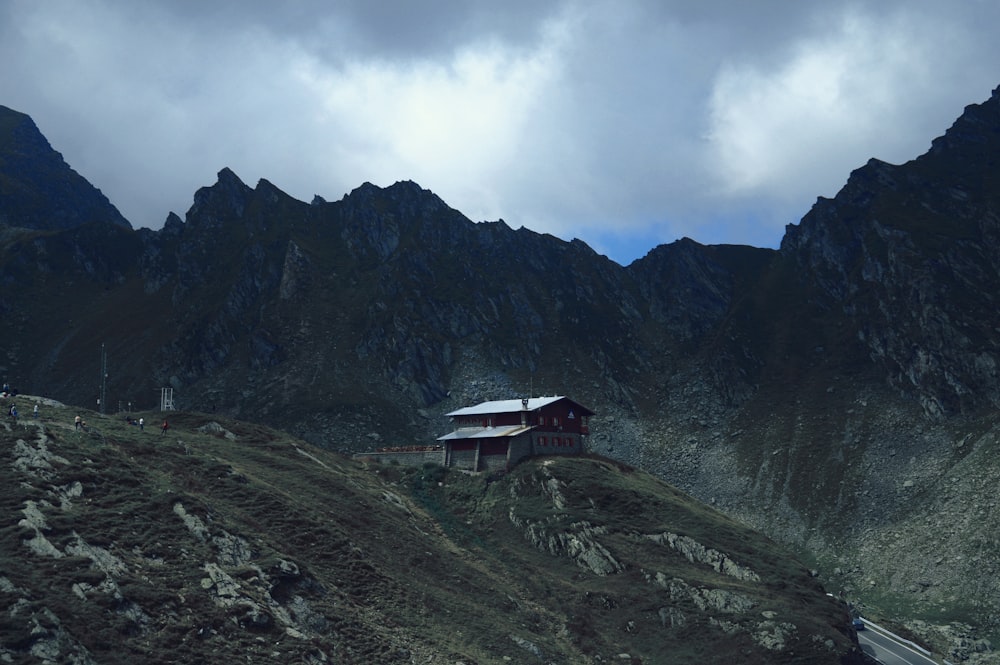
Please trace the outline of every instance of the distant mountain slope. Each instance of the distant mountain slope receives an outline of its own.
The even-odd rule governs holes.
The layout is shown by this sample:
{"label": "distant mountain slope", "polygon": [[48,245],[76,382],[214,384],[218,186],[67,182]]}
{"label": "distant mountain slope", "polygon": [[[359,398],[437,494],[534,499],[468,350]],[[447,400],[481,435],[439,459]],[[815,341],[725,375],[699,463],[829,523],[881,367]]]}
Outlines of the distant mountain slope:
{"label": "distant mountain slope", "polygon": [[0,105],[0,223],[16,227],[49,230],[60,230],[96,221],[103,221],[130,228],[130,224],[101,192],[65,163],[61,155],[52,148],[29,116]]}
{"label": "distant mountain slope", "polygon": [[[603,459],[534,459],[498,481],[443,469],[364,466],[262,426],[174,412],[165,436],[150,412],[146,428],[44,400],[40,422],[28,417],[0,428],[0,496],[6,515],[0,540],[0,659],[19,662],[136,663],[216,662],[393,663],[556,663],[623,662],[860,663],[845,605],[826,595],[813,577],[782,548],[648,475]],[[16,398],[26,415],[36,398]],[[74,429],[74,415],[82,413],[87,429]]]}

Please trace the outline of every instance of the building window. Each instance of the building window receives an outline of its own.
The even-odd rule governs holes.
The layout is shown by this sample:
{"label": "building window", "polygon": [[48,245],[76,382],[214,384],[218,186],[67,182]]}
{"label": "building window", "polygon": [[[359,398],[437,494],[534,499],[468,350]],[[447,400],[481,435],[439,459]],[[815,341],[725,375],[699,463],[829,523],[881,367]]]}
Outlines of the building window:
{"label": "building window", "polygon": [[545,425],[545,417],[539,414],[538,419],[538,423],[541,427]]}
{"label": "building window", "polygon": [[553,446],[560,446],[562,445],[561,440],[559,437],[553,437],[552,440]]}
{"label": "building window", "polygon": [[573,439],[571,437],[567,437],[563,439],[564,443],[565,446],[569,447],[573,447],[574,443]]}
{"label": "building window", "polygon": [[538,442],[540,446],[545,446],[547,445],[546,441],[546,437],[542,436],[538,437]]}
{"label": "building window", "polygon": [[558,426],[559,424],[559,419],[556,415],[551,418],[552,426]]}

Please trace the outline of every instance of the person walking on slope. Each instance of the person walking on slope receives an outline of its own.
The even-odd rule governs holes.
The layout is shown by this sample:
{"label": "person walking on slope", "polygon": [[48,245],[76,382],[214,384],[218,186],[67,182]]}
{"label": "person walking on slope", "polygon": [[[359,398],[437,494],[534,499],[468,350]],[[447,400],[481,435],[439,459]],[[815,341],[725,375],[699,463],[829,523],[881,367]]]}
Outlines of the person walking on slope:
{"label": "person walking on slope", "polygon": [[35,420],[38,420],[39,414],[39,406],[37,402],[36,402],[33,409],[33,415]]}
{"label": "person walking on slope", "polygon": [[75,418],[75,429],[78,430],[81,428],[81,424],[82,420],[80,416],[78,414]]}
{"label": "person walking on slope", "polygon": [[167,430],[169,429],[169,425],[167,421],[168,420],[164,420],[162,425],[161,426],[161,435],[165,435]]}
{"label": "person walking on slope", "polygon": [[140,428],[140,431],[144,431],[144,418],[140,417],[138,421],[138,424]]}

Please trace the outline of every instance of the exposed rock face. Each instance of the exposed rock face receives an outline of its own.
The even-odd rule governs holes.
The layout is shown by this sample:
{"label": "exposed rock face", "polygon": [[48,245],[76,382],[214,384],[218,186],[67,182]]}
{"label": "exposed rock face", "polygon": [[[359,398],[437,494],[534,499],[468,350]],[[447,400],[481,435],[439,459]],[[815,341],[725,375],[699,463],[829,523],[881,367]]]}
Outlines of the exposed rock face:
{"label": "exposed rock face", "polygon": [[985,104],[971,106],[925,156],[897,167],[875,160],[854,172],[835,200],[820,199],[798,227],[789,227],[781,251],[795,259],[805,279],[815,282],[830,306],[840,308],[873,360],[884,368],[892,385],[915,395],[929,415],[936,417],[1000,404],[1000,368],[994,348],[1000,277],[1000,177],[995,161],[1000,145],[1000,87]]}
{"label": "exposed rock face", "polygon": [[653,534],[645,536],[657,544],[665,544],[682,553],[689,561],[703,563],[709,566],[717,572],[745,581],[760,581],[759,575],[753,571],[733,561],[726,555],[711,548],[707,548],[690,537],[671,533]]}
{"label": "exposed rock face", "polygon": [[[549,460],[532,466],[530,471],[516,470],[507,481],[509,523],[534,547],[555,558],[570,559],[590,575],[599,578],[611,576],[631,577],[631,585],[640,586],[644,604],[664,603],[656,612],[662,627],[681,634],[687,628],[708,625],[729,638],[750,640],[779,660],[800,647],[812,650],[812,658],[819,659],[835,649],[834,642],[793,622],[772,604],[770,584],[749,566],[736,564],[736,559],[749,554],[729,555],[690,536],[667,532],[648,533],[646,516],[651,516],[654,523],[685,522],[685,518],[667,503],[660,504],[647,495],[633,503],[617,495],[633,493],[622,487],[612,499],[605,495],[606,488],[594,483],[594,475],[601,476],[602,463],[580,460]],[[724,524],[717,524],[705,534],[714,539],[728,540]],[[608,511],[629,510],[632,520],[607,520]],[[626,632],[641,630],[636,621],[626,622]],[[593,598],[610,609],[615,607],[614,600]],[[793,574],[800,579],[807,573],[800,570]],[[580,519],[581,511],[591,516],[589,520]]]}

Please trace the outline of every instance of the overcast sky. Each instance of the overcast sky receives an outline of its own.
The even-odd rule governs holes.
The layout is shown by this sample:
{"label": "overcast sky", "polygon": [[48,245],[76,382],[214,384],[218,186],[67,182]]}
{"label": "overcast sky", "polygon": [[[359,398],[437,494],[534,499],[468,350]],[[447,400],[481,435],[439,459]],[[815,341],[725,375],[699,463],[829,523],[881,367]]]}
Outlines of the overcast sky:
{"label": "overcast sky", "polygon": [[70,165],[103,191],[136,227],[160,228],[169,211],[185,214],[198,187],[214,184],[218,170],[228,166],[252,187],[263,177],[296,198],[337,200],[365,181],[381,186],[412,179],[475,221],[504,219],[509,225],[581,240],[625,265],[656,246],[686,236],[705,244],[735,243],[776,248],[788,223],[797,223],[819,196],[833,197],[853,170],[872,157],[899,164],[920,155],[972,103],[983,102],[1000,82],[1000,3],[990,0],[777,1],[645,0],[543,2],[539,0],[341,0],[0,0],[0,103],[28,114]]}

